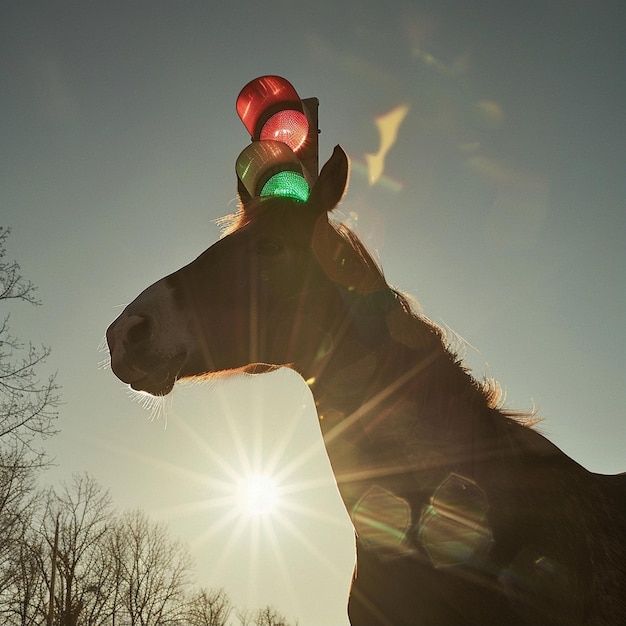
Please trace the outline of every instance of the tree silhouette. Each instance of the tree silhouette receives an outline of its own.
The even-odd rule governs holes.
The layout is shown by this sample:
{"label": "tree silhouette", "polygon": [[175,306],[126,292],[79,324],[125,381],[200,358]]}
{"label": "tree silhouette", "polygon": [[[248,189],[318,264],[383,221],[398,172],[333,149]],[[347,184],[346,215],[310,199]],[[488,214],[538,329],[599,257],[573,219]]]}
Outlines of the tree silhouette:
{"label": "tree silhouette", "polygon": [[202,588],[192,595],[188,605],[186,616],[186,620],[189,626],[225,626],[232,610],[232,603],[223,588],[212,590]]}
{"label": "tree silhouette", "polygon": [[[234,606],[224,589],[193,588],[192,561],[186,545],[170,537],[167,527],[162,523],[152,521],[143,511],[136,510],[117,513],[112,509],[109,494],[88,474],[76,474],[70,483],[43,491],[36,499],[28,498],[29,505],[22,516],[21,533],[14,541],[6,585],[0,591],[0,625],[5,626],[142,626],[226,626],[232,618]],[[270,605],[256,611],[234,610],[241,626],[288,626],[287,620]]]}
{"label": "tree silhouette", "polygon": [[[54,549],[56,530],[58,523],[58,540],[56,548],[56,585],[54,591],[54,610],[59,616],[61,626],[76,626],[85,622],[85,615],[99,615],[100,621],[89,621],[90,624],[106,623],[102,619],[107,615],[107,598],[98,592],[107,590],[106,570],[101,547],[107,532],[112,517],[110,496],[95,480],[86,474],[74,476],[71,485],[64,484],[61,490],[49,489],[44,517],[44,535],[48,548],[47,554]],[[48,569],[44,563],[42,569],[47,575]]]}
{"label": "tree silhouette", "polygon": [[[39,370],[50,353],[50,348],[27,345],[12,335],[9,329],[9,307],[22,304],[39,305],[34,285],[23,277],[17,262],[6,260],[6,243],[10,230],[0,227],[0,347],[0,597],[21,597],[20,601],[9,610],[21,613],[25,624],[37,586],[31,567],[36,554],[32,543],[25,543],[33,507],[32,496],[35,483],[35,473],[46,464],[45,454],[39,447],[39,440],[55,433],[56,409],[59,403],[59,388],[53,375],[42,382],[39,377]],[[4,617],[0,611],[0,621]]]}
{"label": "tree silhouette", "polygon": [[[37,371],[50,354],[50,348],[45,346],[37,348],[31,343],[26,345],[11,334],[9,328],[10,315],[8,311],[0,321],[0,438],[4,449],[9,448],[15,453],[25,450],[35,454],[31,459],[31,464],[42,461],[43,453],[34,447],[34,442],[37,438],[50,436],[55,433],[54,422],[57,416],[56,409],[59,403],[59,388],[55,381],[55,375],[50,375],[45,382],[40,381]],[[35,296],[35,288],[33,284],[22,277],[19,265],[14,261],[5,261],[6,250],[5,246],[10,230],[0,227],[0,300],[4,306],[11,301],[20,301],[39,306],[39,301]],[[22,456],[22,460],[26,460],[26,456]]]}
{"label": "tree silhouette", "polygon": [[[281,614],[271,605],[267,605],[260,609],[253,611],[246,609],[235,611],[241,626],[291,626],[287,621],[286,617]],[[296,620],[295,626],[298,625]]]}
{"label": "tree silhouette", "polygon": [[115,522],[117,542],[115,550],[120,587],[117,603],[125,608],[130,624],[143,626],[176,623],[183,618],[185,606],[185,597],[192,567],[192,560],[185,546],[179,542],[170,540],[166,526],[160,523],[151,522],[144,512],[137,510],[124,513]]}

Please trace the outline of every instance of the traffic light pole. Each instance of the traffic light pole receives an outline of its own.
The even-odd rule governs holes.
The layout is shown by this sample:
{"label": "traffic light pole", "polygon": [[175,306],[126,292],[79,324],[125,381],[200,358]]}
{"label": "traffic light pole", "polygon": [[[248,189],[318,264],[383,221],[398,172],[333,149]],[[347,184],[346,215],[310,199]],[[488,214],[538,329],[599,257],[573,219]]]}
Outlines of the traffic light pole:
{"label": "traffic light pole", "polygon": [[319,144],[318,140],[320,132],[318,121],[318,117],[319,101],[317,97],[307,98],[302,100],[303,107],[308,119],[310,128],[306,146],[300,159],[307,174],[311,186],[316,182],[319,172],[319,158],[318,154],[319,148]]}

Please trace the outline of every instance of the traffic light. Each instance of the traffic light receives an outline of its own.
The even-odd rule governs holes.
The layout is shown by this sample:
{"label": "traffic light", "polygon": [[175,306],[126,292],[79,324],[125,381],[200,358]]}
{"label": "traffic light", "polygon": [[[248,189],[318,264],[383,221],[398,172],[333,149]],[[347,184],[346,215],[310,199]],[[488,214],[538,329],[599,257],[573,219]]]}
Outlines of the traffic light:
{"label": "traffic light", "polygon": [[250,197],[272,195],[286,196],[302,201],[307,201],[310,188],[318,176],[318,100],[314,98],[301,100],[293,86],[284,78],[270,75],[254,79],[241,90],[236,103],[237,113],[251,136],[252,144],[242,151],[237,160],[236,170],[240,183],[240,191],[244,190]]}

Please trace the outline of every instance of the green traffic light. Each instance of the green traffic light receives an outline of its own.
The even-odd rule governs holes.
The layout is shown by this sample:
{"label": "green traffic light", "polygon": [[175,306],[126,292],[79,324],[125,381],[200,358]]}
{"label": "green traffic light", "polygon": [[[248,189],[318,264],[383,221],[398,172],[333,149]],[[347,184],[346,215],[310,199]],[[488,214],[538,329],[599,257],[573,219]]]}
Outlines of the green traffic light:
{"label": "green traffic light", "polygon": [[293,198],[298,201],[305,202],[308,200],[310,192],[308,184],[303,176],[297,172],[289,171],[281,171],[270,177],[261,190],[260,196],[277,196]]}

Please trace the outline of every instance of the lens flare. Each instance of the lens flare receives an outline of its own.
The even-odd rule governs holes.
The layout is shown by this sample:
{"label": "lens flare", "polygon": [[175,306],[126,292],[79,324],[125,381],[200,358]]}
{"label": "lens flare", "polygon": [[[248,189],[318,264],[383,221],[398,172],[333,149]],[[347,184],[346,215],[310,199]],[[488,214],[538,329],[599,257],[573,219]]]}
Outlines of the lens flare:
{"label": "lens flare", "polygon": [[384,170],[385,157],[397,139],[399,128],[410,110],[407,104],[396,107],[384,115],[377,117],[375,121],[380,137],[380,146],[377,154],[366,154],[365,157],[367,165],[370,185],[374,185],[382,175]]}

